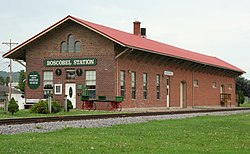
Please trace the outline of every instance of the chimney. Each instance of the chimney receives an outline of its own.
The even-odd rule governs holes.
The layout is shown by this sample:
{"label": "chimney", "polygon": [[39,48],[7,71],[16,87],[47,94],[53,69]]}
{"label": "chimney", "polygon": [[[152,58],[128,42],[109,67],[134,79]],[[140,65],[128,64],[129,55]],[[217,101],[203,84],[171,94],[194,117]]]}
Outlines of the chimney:
{"label": "chimney", "polygon": [[142,24],[138,21],[133,22],[134,24],[134,35],[136,35],[140,36],[141,34],[140,24]]}

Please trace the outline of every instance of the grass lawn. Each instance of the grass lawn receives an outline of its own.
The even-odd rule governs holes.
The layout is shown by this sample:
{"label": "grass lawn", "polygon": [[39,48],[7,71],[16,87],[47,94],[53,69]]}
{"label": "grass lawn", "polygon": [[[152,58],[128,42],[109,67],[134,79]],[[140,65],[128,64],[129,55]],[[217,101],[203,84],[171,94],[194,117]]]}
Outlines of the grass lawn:
{"label": "grass lawn", "polygon": [[26,109],[24,110],[20,110],[12,115],[10,114],[12,113],[5,113],[2,111],[0,111],[0,119],[15,118],[21,118],[34,117],[38,117],[55,116],[64,116],[77,115],[81,115],[98,114],[116,114],[121,112],[105,111],[97,111],[90,110],[92,111],[84,110],[76,110],[78,109],[71,110],[68,112],[66,112],[62,111],[58,113],[44,114],[31,113],[30,110]]}
{"label": "grass lawn", "polygon": [[240,104],[240,107],[250,107],[250,103],[246,103],[246,102],[242,104]]}
{"label": "grass lawn", "polygon": [[250,113],[246,114],[227,116],[207,116],[184,119],[157,121],[153,121],[146,123],[139,124],[119,125],[103,128],[67,128],[58,131],[46,133],[33,133],[10,135],[0,135],[0,153],[72,153],[250,153]]}

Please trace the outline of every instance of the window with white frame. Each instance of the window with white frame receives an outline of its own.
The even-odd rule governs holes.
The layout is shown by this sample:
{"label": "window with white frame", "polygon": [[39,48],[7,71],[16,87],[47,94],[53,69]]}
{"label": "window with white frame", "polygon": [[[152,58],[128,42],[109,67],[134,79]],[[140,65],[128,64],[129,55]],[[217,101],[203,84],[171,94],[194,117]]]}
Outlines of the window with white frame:
{"label": "window with white frame", "polygon": [[156,76],[156,98],[159,99],[160,99],[160,76],[158,73]]}
{"label": "window with white frame", "polygon": [[[52,85],[53,88],[53,71],[44,71],[43,74],[43,87],[45,87],[45,85]],[[44,90],[43,92],[44,96],[44,98],[47,98],[48,92],[48,90]]]}
{"label": "window with white frame", "polygon": [[120,71],[120,95],[124,97],[125,97],[125,71]]}
{"label": "window with white frame", "polygon": [[62,84],[54,84],[54,93],[57,95],[61,95],[62,93]]}
{"label": "window with white frame", "polygon": [[198,80],[195,80],[193,81],[194,87],[198,87]]}
{"label": "window with white frame", "polygon": [[132,99],[136,99],[136,74],[137,73],[133,72],[131,74],[131,82],[132,86],[131,84],[132,90]]}
{"label": "window with white frame", "polygon": [[88,69],[85,73],[86,76],[85,77],[86,82],[85,83],[88,89],[89,94],[90,98],[96,98],[96,71],[90,70],[92,71],[88,71]]}
{"label": "window with white frame", "polygon": [[146,99],[147,99],[147,82],[148,78],[147,80],[148,76],[147,78],[147,73],[143,73],[143,98]]}
{"label": "window with white frame", "polygon": [[217,87],[216,82],[213,82],[212,85],[213,88],[216,88]]}
{"label": "window with white frame", "polygon": [[73,35],[69,35],[68,38],[68,52],[74,52],[75,42],[74,36]]}
{"label": "window with white frame", "polygon": [[228,87],[229,90],[232,90],[233,87],[232,84],[229,84]]}

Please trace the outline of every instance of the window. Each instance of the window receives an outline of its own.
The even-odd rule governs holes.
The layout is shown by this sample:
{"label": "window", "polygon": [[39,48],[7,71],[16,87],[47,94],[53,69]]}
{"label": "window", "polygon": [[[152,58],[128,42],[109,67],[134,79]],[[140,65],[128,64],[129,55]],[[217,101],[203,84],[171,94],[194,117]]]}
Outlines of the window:
{"label": "window", "polygon": [[75,79],[75,69],[66,69],[66,79],[69,80]]}
{"label": "window", "polygon": [[55,89],[54,93],[60,95],[62,94],[62,84],[56,84],[55,83],[54,88],[55,86],[54,91]]}
{"label": "window", "polygon": [[229,84],[228,88],[229,86],[229,90],[232,90],[232,84]]}
{"label": "window", "polygon": [[156,75],[156,98],[159,99],[160,99],[160,75],[158,75],[160,74]]}
{"label": "window", "polygon": [[[52,85],[53,87],[53,71],[44,71],[43,74],[43,87],[46,85]],[[44,98],[47,98],[49,93],[49,91],[48,90],[44,90],[43,92],[44,96]]]}
{"label": "window", "polygon": [[81,42],[79,41],[75,41],[74,37],[71,33],[68,37],[67,41],[62,41],[60,46],[60,50],[62,53],[65,52],[80,52],[81,50]]}
{"label": "window", "polygon": [[147,74],[145,73],[143,73],[143,98],[146,99],[147,99]]}
{"label": "window", "polygon": [[137,73],[133,72],[131,74],[131,79],[132,87],[131,85],[132,89],[132,99],[136,99],[136,74]]}
{"label": "window", "polygon": [[61,52],[67,52],[67,44],[64,40],[61,44]]}
{"label": "window", "polygon": [[212,85],[213,88],[216,88],[216,82],[213,82]]}
{"label": "window", "polygon": [[74,47],[75,51],[74,49],[75,52],[80,52],[81,50],[81,43],[78,41],[76,41],[75,44],[75,49]]}
{"label": "window", "polygon": [[198,87],[198,80],[194,80],[194,84],[193,82],[194,86],[194,87]]}
{"label": "window", "polygon": [[75,44],[74,36],[73,35],[69,35],[68,38],[68,52],[74,52],[74,48]]}
{"label": "window", "polygon": [[85,77],[86,81],[85,83],[88,89],[89,94],[90,98],[96,98],[96,71],[86,71],[85,75],[86,75]]}
{"label": "window", "polygon": [[124,97],[125,97],[125,71],[120,71],[120,95]]}

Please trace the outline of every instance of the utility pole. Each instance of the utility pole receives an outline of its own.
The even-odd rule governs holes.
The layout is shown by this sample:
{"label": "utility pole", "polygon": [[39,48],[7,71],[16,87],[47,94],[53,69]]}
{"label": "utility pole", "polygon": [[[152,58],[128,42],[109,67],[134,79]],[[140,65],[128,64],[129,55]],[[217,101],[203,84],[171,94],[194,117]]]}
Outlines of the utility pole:
{"label": "utility pole", "polygon": [[[11,99],[12,91],[12,59],[10,59],[10,66],[9,64],[10,70],[10,77],[9,92],[9,101]],[[19,43],[15,43],[11,42],[11,40],[10,38],[10,42],[2,42],[2,44],[5,44],[9,46],[10,48],[9,52],[10,51],[12,50],[12,45],[16,45]]]}

